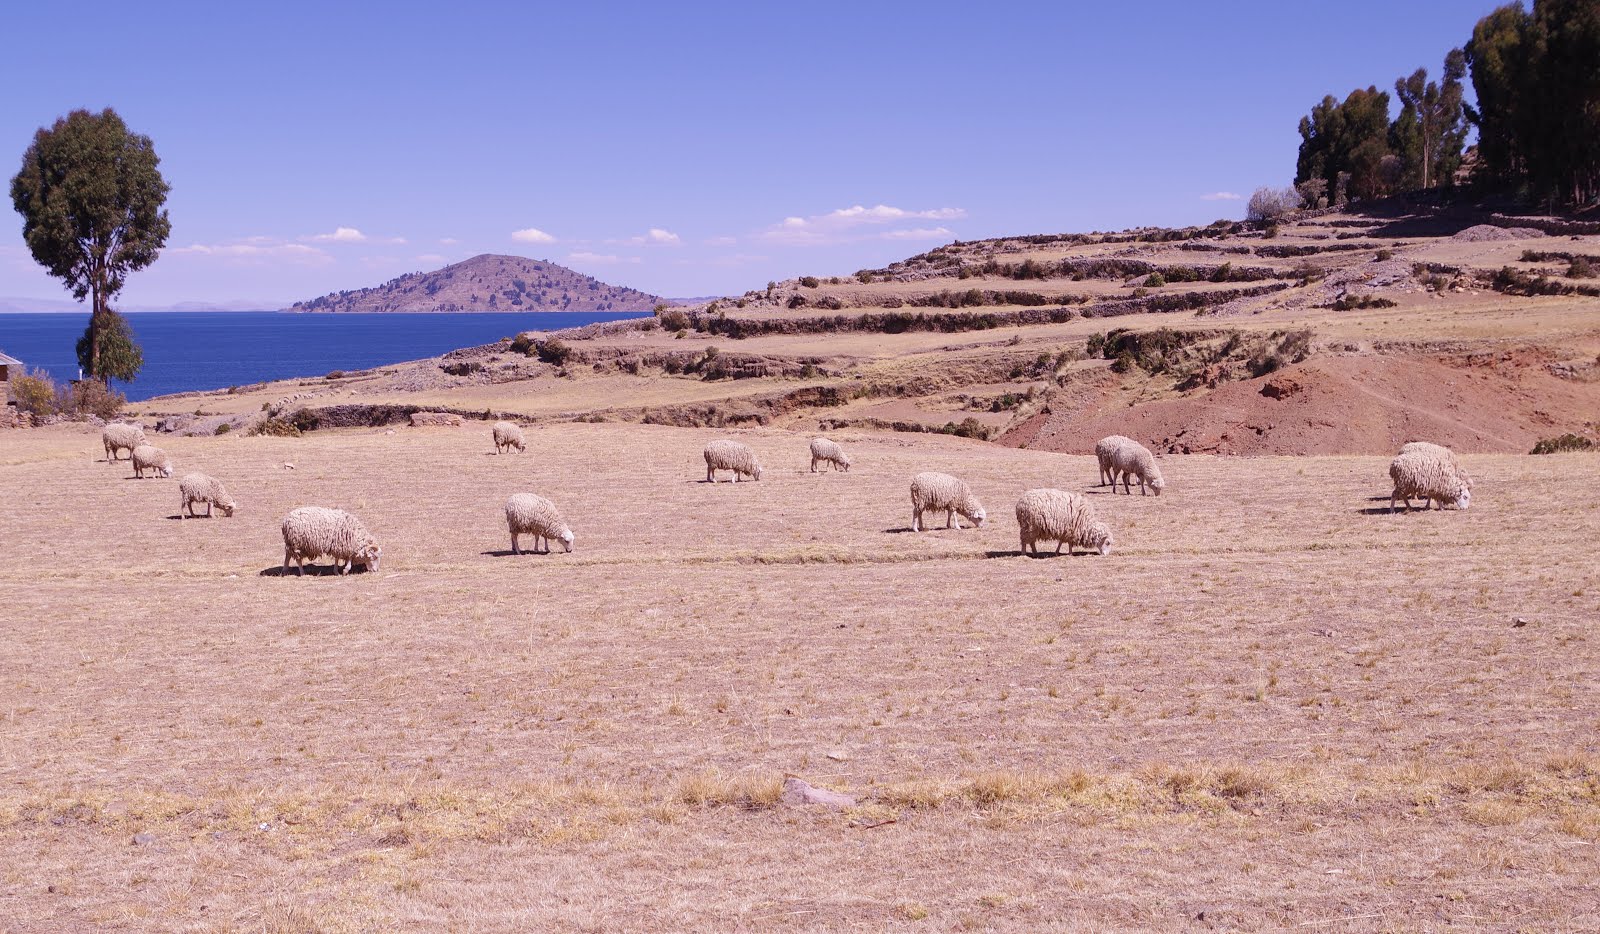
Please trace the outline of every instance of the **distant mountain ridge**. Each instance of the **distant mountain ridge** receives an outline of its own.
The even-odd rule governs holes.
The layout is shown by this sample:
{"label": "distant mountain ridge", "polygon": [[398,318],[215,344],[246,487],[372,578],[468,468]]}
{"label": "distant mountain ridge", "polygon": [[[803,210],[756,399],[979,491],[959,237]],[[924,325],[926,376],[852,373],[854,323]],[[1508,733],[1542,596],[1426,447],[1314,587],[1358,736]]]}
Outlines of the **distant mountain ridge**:
{"label": "distant mountain ridge", "polygon": [[604,282],[549,261],[508,255],[482,254],[432,272],[406,274],[375,287],[337,292],[291,305],[288,311],[347,313],[407,312],[411,313],[568,311],[573,312],[646,311],[665,301],[661,297]]}

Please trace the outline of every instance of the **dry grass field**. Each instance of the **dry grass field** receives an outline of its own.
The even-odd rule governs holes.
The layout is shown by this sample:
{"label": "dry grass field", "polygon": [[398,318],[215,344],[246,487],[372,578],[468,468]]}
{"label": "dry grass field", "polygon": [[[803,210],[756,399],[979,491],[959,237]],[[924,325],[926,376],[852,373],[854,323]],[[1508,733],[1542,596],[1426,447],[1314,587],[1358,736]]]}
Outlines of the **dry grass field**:
{"label": "dry grass field", "polygon": [[[766,462],[763,482],[705,485],[701,446],[727,432],[619,424],[552,424],[529,429],[529,454],[494,457],[484,423],[455,428],[315,432],[305,437],[160,438],[179,466],[219,476],[242,503],[236,517],[179,521],[176,479],[134,481],[86,428],[58,427],[0,435],[0,931],[774,930],[1105,931],[1117,930],[1578,931],[1600,928],[1600,561],[1600,456],[1466,456],[1476,482],[1471,510],[1388,515],[1386,457],[1164,458],[1167,495],[1125,497],[1096,489],[1093,460],[932,435],[839,433],[858,464],[850,473],[808,474],[805,433],[737,432]],[[336,505],[358,513],[386,547],[379,573],[281,579],[280,516],[298,504]],[[1117,535],[1112,556],[1018,557],[1014,498],[1039,485],[1086,492]],[[984,530],[909,532],[907,480],[927,468],[967,478],[991,514]],[[500,505],[513,491],[539,491],[561,504],[577,535],[574,554],[511,557]],[[782,805],[777,791],[787,774],[858,797],[845,811]]]}

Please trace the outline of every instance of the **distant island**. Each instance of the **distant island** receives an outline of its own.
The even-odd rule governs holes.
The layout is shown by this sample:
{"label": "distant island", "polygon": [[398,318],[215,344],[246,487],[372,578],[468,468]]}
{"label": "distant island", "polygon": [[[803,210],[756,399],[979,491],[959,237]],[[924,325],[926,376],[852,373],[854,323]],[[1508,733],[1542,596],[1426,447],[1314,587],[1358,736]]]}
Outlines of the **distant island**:
{"label": "distant island", "polygon": [[549,261],[509,255],[482,254],[432,272],[408,273],[376,287],[336,292],[291,305],[286,311],[348,313],[556,312],[605,312],[648,311],[666,299],[630,288],[612,285]]}

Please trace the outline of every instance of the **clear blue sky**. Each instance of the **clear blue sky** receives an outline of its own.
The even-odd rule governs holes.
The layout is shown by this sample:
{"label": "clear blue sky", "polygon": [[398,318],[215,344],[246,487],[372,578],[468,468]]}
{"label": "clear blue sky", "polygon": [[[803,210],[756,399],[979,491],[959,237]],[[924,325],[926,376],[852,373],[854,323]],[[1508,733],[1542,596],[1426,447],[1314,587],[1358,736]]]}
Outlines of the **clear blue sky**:
{"label": "clear blue sky", "polygon": [[[1445,51],[1463,43],[1493,0],[1075,3],[528,3],[210,3],[31,3],[8,10],[6,51],[0,58],[0,164],[8,181],[35,130],[74,108],[114,106],[134,129],[152,137],[170,185],[171,240],[157,264],[131,278],[122,302],[138,306],[187,300],[283,302],[365,285],[487,251],[545,257],[618,283],[672,296],[732,293],[796,274],[849,274],[958,238],[1192,223],[1242,215],[1243,201],[1221,197],[1291,180],[1300,118],[1321,96],[1375,83],[1383,89],[1420,65],[1437,74]],[[27,255],[17,214],[0,224],[0,297],[67,298]]]}

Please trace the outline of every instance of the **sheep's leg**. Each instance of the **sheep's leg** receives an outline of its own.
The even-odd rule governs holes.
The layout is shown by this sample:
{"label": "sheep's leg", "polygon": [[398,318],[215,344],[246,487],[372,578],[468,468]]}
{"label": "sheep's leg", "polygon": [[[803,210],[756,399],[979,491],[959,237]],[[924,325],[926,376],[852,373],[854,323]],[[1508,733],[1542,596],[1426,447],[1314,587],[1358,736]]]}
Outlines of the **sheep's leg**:
{"label": "sheep's leg", "polygon": [[716,483],[714,468],[708,465],[707,470],[707,483]]}
{"label": "sheep's leg", "polygon": [[922,511],[914,506],[913,515],[911,526],[912,531],[921,531],[921,521]]}
{"label": "sheep's leg", "polygon": [[1142,496],[1147,495],[1146,485],[1144,477],[1140,475],[1141,493]]}
{"label": "sheep's leg", "polygon": [[347,575],[353,564],[353,560],[348,563],[336,558],[335,563],[335,567],[338,569],[338,573],[342,576]]}
{"label": "sheep's leg", "polygon": [[955,511],[951,509],[947,511],[947,520],[946,529],[956,528],[960,527],[955,518]]}
{"label": "sheep's leg", "polygon": [[810,472],[817,472],[817,464],[818,460],[816,456],[812,456],[810,467]]}
{"label": "sheep's leg", "polygon": [[280,576],[286,576],[289,568],[291,554],[289,549],[286,548]]}
{"label": "sheep's leg", "polygon": [[1054,554],[1058,555],[1061,554],[1062,545],[1064,544],[1064,540],[1058,540],[1058,544]]}
{"label": "sheep's leg", "polygon": [[[213,504],[209,499],[207,502],[207,507],[206,518],[212,518],[212,508]],[[191,508],[192,510],[192,503]]]}
{"label": "sheep's leg", "polygon": [[518,533],[512,531],[511,535],[512,549],[514,555],[520,555],[521,553],[519,547],[519,538]]}

